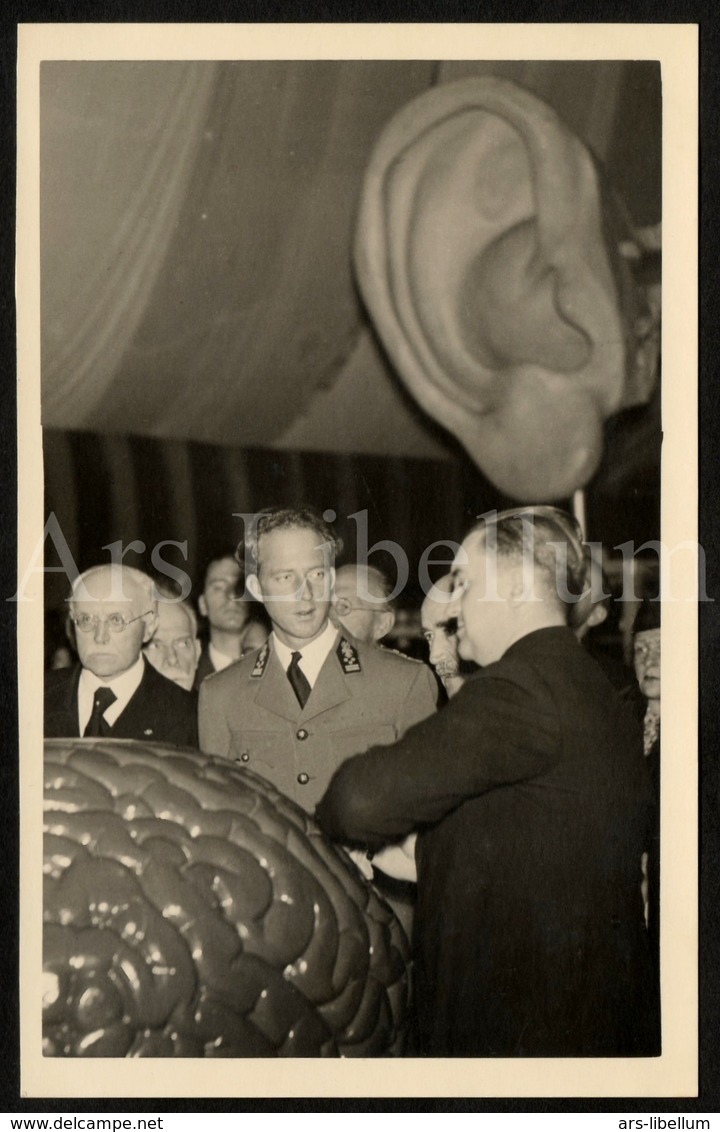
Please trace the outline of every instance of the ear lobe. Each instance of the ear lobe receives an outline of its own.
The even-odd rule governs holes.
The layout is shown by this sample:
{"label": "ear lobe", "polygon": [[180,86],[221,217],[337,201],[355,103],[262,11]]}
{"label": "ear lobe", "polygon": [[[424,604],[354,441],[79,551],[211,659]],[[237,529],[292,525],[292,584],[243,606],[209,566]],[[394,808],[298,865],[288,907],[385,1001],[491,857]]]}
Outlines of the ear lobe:
{"label": "ear lobe", "polygon": [[201,614],[206,617],[208,616],[207,604],[205,598],[203,594],[200,594],[198,601],[198,608]]}
{"label": "ear lobe", "polygon": [[158,616],[156,612],[146,615],[144,622],[145,626],[143,638],[143,644],[147,643],[152,637],[158,625]]}
{"label": "ear lobe", "polygon": [[264,604],[264,600],[259,580],[256,574],[249,574],[246,579],[246,585],[248,590],[254,599]]}
{"label": "ear lobe", "polygon": [[395,613],[391,610],[381,612],[376,618],[373,632],[374,640],[378,641],[388,634],[393,627],[395,622]]}
{"label": "ear lobe", "polygon": [[591,628],[603,623],[607,619],[608,613],[606,606],[599,604],[595,604],[592,609],[587,619],[586,624]]}

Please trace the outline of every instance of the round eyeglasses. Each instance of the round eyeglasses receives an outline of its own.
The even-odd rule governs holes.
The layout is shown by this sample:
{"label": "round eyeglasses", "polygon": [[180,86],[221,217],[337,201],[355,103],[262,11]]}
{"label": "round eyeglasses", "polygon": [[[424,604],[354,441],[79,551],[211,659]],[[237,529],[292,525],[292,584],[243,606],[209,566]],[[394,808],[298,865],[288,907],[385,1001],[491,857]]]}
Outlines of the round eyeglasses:
{"label": "round eyeglasses", "polygon": [[358,610],[369,612],[378,612],[387,611],[388,607],[385,603],[378,603],[377,609],[373,609],[366,605],[362,606],[354,606],[351,602],[349,598],[334,598],[333,607],[337,614],[341,616],[345,616],[353,611]]}
{"label": "round eyeglasses", "polygon": [[131,624],[139,620],[154,611],[149,610],[133,618],[126,619],[124,615],[118,612],[109,614],[106,618],[101,618],[97,615],[83,614],[71,616],[71,620],[80,631],[84,633],[95,631],[99,624],[106,624],[109,631],[114,634],[120,634]]}

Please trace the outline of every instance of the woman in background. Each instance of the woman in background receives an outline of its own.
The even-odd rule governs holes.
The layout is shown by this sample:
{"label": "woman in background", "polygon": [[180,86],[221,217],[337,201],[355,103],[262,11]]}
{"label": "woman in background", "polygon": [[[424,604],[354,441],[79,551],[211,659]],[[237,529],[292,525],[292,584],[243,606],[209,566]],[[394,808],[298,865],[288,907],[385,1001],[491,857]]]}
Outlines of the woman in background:
{"label": "woman in background", "polygon": [[645,896],[646,918],[652,951],[659,972],[660,918],[660,710],[661,683],[660,676],[660,601],[656,599],[645,599],[640,607],[633,628],[633,659],[637,685],[630,693],[636,700],[643,719],[644,749],[653,788],[653,806],[650,822],[648,846],[645,856]]}

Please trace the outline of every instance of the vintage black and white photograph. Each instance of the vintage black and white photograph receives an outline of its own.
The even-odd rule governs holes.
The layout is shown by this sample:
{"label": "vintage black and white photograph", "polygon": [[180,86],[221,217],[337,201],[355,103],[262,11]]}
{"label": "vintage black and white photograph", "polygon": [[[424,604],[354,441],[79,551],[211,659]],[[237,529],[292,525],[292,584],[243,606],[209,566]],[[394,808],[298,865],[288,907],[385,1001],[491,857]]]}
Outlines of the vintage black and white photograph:
{"label": "vintage black and white photograph", "polygon": [[[242,27],[178,26],[159,53],[124,25],[89,28],[21,28],[19,177],[37,196],[20,207],[19,340],[28,389],[20,414],[21,538],[17,609],[36,645],[20,654],[21,745],[28,743],[23,811],[38,827],[23,845],[23,1077],[36,1096],[51,1079],[53,1095],[202,1095],[219,1062],[233,1062],[230,1096],[310,1071],[331,1092],[358,1070],[363,1090],[523,1095],[525,1073],[548,1095],[595,1095],[612,1063],[611,1095],[691,1094],[696,1073],[696,917],[693,674],[685,664],[661,713],[661,656],[692,657],[697,600],[675,571],[697,569],[693,503],[677,518],[671,500],[694,483],[670,464],[696,399],[692,228],[678,241],[683,181],[692,190],[697,154],[695,29],[627,28],[588,39],[542,28],[427,27],[423,46],[329,50],[319,28],[295,51],[281,28],[274,51]],[[680,348],[665,329],[668,288],[682,290],[671,317],[691,328]],[[680,781],[667,736],[682,739],[692,773]],[[22,692],[44,683],[43,711]]]}

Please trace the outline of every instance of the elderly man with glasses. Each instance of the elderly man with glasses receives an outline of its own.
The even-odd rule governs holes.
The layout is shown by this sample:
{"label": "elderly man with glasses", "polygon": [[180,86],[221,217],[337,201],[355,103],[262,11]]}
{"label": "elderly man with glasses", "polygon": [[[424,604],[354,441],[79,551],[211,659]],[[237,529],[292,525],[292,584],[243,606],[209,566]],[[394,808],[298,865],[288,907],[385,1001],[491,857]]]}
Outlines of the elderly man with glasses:
{"label": "elderly man with glasses", "polygon": [[79,665],[45,673],[45,737],[83,737],[152,740],[182,746],[197,746],[197,697],[161,675],[143,657],[142,646],[151,639],[157,625],[157,596],[152,579],[140,571],[128,566],[104,565],[91,568],[76,579],[68,603],[75,631]]}

